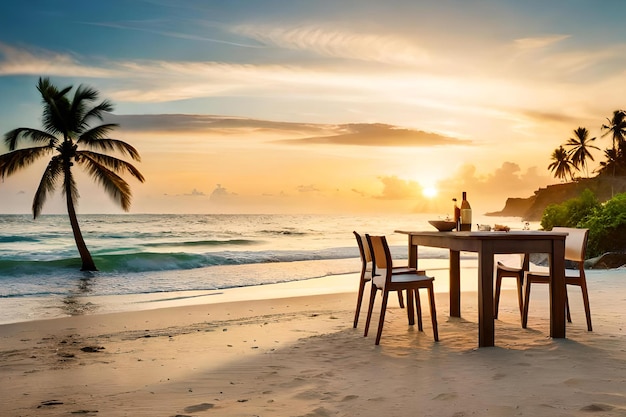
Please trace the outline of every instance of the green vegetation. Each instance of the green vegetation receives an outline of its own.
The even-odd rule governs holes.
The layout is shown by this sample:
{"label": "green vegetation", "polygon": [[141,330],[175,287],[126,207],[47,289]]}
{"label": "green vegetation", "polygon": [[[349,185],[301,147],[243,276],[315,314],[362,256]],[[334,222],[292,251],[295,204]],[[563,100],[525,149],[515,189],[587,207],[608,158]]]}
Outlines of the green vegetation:
{"label": "green vegetation", "polygon": [[[72,98],[68,97],[73,86],[66,87],[60,90],[50,82],[48,78],[40,78],[37,87],[43,102],[43,130],[22,127],[9,131],[5,136],[4,140],[10,151],[0,156],[0,180],[34,164],[40,158],[52,155],[44,171],[33,200],[32,209],[34,218],[38,217],[48,196],[60,185],[65,198],[71,226],[82,263],[82,270],[97,271],[90,253],[85,243],[79,226],[75,209],[79,195],[72,167],[76,165],[82,168],[126,211],[130,209],[131,192],[129,184],[118,174],[128,173],[143,183],[145,177],[131,164],[106,153],[117,152],[136,161],[141,160],[136,148],[120,140],[107,138],[107,135],[118,125],[114,124],[103,124],[93,127],[89,126],[92,121],[104,119],[102,114],[113,111],[113,106],[107,99],[92,107],[90,105],[98,99],[98,92],[90,87],[78,86]],[[21,141],[28,141],[35,146],[23,148],[19,146]]]}
{"label": "green vegetation", "polygon": [[601,205],[592,191],[586,188],[578,197],[567,200],[560,204],[551,204],[546,207],[540,223],[542,228],[546,230],[551,230],[554,226],[567,227],[582,227],[578,225],[583,222],[588,217],[593,214],[595,210],[601,208]]}
{"label": "green vegetation", "polygon": [[541,222],[542,229],[551,230],[554,226],[588,228],[589,234],[587,252],[587,257],[595,257],[607,252],[626,252],[626,193],[618,194],[603,204],[599,203],[592,191],[586,189],[580,196],[566,201],[560,204],[552,204],[546,207]]}
{"label": "green vegetation", "polygon": [[580,224],[580,226],[589,229],[588,253],[591,257],[600,255],[607,252],[626,252],[626,193],[617,194],[617,195],[597,209]]}

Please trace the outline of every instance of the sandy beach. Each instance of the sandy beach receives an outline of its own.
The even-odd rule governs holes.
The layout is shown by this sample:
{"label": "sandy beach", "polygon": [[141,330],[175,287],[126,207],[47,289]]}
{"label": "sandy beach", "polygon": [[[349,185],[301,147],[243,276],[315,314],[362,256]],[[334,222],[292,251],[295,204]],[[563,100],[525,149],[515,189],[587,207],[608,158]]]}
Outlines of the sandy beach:
{"label": "sandy beach", "polygon": [[[449,317],[447,292],[438,292],[437,302],[440,342],[434,342],[426,308],[424,333],[407,324],[405,313],[394,301],[390,306],[380,347],[374,345],[374,334],[363,338],[364,310],[357,330],[352,328],[357,284],[356,274],[285,284],[222,291],[220,296],[179,298],[157,308],[24,322],[0,325],[0,416],[352,416],[626,416],[626,341],[625,320],[626,282],[623,271],[591,271],[589,281],[594,332],[587,332],[578,289],[570,289],[573,323],[567,325],[567,339],[550,339],[547,289],[533,289],[528,329],[521,329],[514,290],[505,289],[496,326],[496,347],[477,348],[477,294],[468,290],[462,294],[462,319]],[[443,281],[448,271],[435,271],[436,280]],[[476,274],[476,269],[464,268],[463,275]]]}

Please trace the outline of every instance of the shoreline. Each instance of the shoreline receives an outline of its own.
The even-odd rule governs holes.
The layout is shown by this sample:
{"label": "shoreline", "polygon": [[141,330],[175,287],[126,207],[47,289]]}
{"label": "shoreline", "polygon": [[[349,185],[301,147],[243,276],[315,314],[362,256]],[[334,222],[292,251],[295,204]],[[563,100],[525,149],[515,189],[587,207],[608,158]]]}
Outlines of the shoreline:
{"label": "shoreline", "polygon": [[[67,295],[60,295],[40,297],[14,297],[0,299],[0,309],[6,312],[0,319],[0,325],[14,323],[83,315],[104,314],[115,312],[136,311],[185,305],[209,304],[248,300],[254,300],[346,292],[354,292],[356,298],[356,290],[358,285],[359,273],[355,272],[278,283],[262,284],[211,290],[200,290],[157,292],[135,294],[91,296],[87,294],[68,293]],[[447,274],[448,259],[429,259],[420,259],[420,267],[427,269],[428,273],[435,276],[435,292],[448,292]],[[463,259],[462,268],[469,270],[477,268],[476,259]],[[464,280],[463,289],[476,288],[476,284],[470,280]],[[360,260],[354,259],[355,265],[360,265]]]}
{"label": "shoreline", "polygon": [[[0,325],[84,315],[105,314],[117,312],[128,312],[189,305],[210,304],[238,301],[245,301],[346,292],[355,294],[360,273],[354,272],[283,282],[206,290],[165,291],[133,294],[109,295],[96,295],[69,293],[64,295],[0,298],[0,311],[4,312],[0,320]],[[449,289],[448,276],[448,259],[427,258],[420,260],[420,268],[425,269],[428,274],[435,277],[434,288],[436,293],[447,293]],[[613,282],[619,282],[620,278],[626,280],[623,267],[612,269],[586,269],[588,280],[599,281],[598,291],[611,290]],[[461,292],[477,291],[476,272],[478,261],[474,258],[461,259]],[[513,281],[504,279],[502,289],[515,289]]]}

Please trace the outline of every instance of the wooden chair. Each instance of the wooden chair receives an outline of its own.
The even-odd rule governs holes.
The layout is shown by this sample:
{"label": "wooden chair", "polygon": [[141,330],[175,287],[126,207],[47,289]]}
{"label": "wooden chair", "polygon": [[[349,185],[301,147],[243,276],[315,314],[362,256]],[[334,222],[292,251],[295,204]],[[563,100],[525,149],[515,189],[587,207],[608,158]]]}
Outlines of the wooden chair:
{"label": "wooden chair", "polygon": [[[586,317],[588,331],[592,331],[592,326],[588,292],[584,268],[585,254],[588,236],[588,229],[554,227],[551,231],[568,233],[565,240],[565,260],[576,261],[578,269],[565,269],[565,281],[566,285],[572,285],[579,286],[581,289]],[[525,274],[525,293],[522,323],[523,328],[527,328],[528,312],[531,284],[539,283],[546,284],[550,282],[549,272],[539,271],[527,271]],[[567,319],[571,323],[570,311],[566,289],[566,297]]]}
{"label": "wooden chair", "polygon": [[414,299],[418,304],[418,322],[419,330],[423,332],[421,316],[421,307],[419,303],[418,290],[424,288],[428,290],[430,306],[430,311],[435,341],[438,341],[438,334],[434,293],[433,284],[434,278],[426,276],[422,271],[410,271],[402,273],[394,273],[392,259],[387,241],[385,236],[375,236],[365,235],[372,255],[372,265],[373,273],[370,297],[364,336],[367,336],[371,319],[375,298],[378,290],[382,290],[382,301],[377,334],[375,344],[379,344],[382,333],[389,292],[406,290],[408,325],[415,325],[414,308]]}
{"label": "wooden chair", "polygon": [[[356,328],[358,323],[362,302],[362,300],[366,283],[371,281],[372,277],[372,256],[365,236],[353,231],[356,239],[362,264],[359,283],[359,288],[357,298],[357,302],[353,327]],[[398,266],[393,269],[393,273],[403,273],[411,271],[415,271],[415,269],[407,266]],[[404,300],[401,291],[397,291],[400,308],[404,308]]]}
{"label": "wooden chair", "polygon": [[520,254],[520,265],[513,266],[505,264],[499,261],[497,262],[496,267],[495,298],[494,296],[494,319],[498,319],[498,314],[502,280],[502,279],[506,277],[516,278],[518,297],[518,301],[520,313],[520,319],[523,319],[523,286],[525,271],[528,270],[528,255],[524,254]]}

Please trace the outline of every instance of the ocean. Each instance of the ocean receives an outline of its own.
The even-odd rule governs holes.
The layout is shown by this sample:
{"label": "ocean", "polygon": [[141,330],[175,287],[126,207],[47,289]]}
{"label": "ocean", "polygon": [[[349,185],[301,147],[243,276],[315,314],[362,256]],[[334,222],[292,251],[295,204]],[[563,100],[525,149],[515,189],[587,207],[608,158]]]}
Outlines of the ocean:
{"label": "ocean", "polygon": [[[384,215],[217,215],[119,214],[115,215],[80,215],[79,220],[84,237],[99,270],[95,272],[79,271],[81,266],[67,215],[44,215],[34,221],[30,215],[0,215],[0,324],[39,318],[43,313],[32,311],[33,301],[87,297],[212,290],[270,284],[358,272],[360,268],[358,251],[352,231],[387,235],[394,259],[407,259],[406,235],[395,234],[393,230],[435,230],[427,222],[440,216],[430,214]],[[520,229],[523,223],[517,218],[478,217],[473,222],[490,224],[503,223]],[[447,259],[447,249],[420,248],[420,259]],[[54,317],[57,313],[46,311],[45,316]]]}

